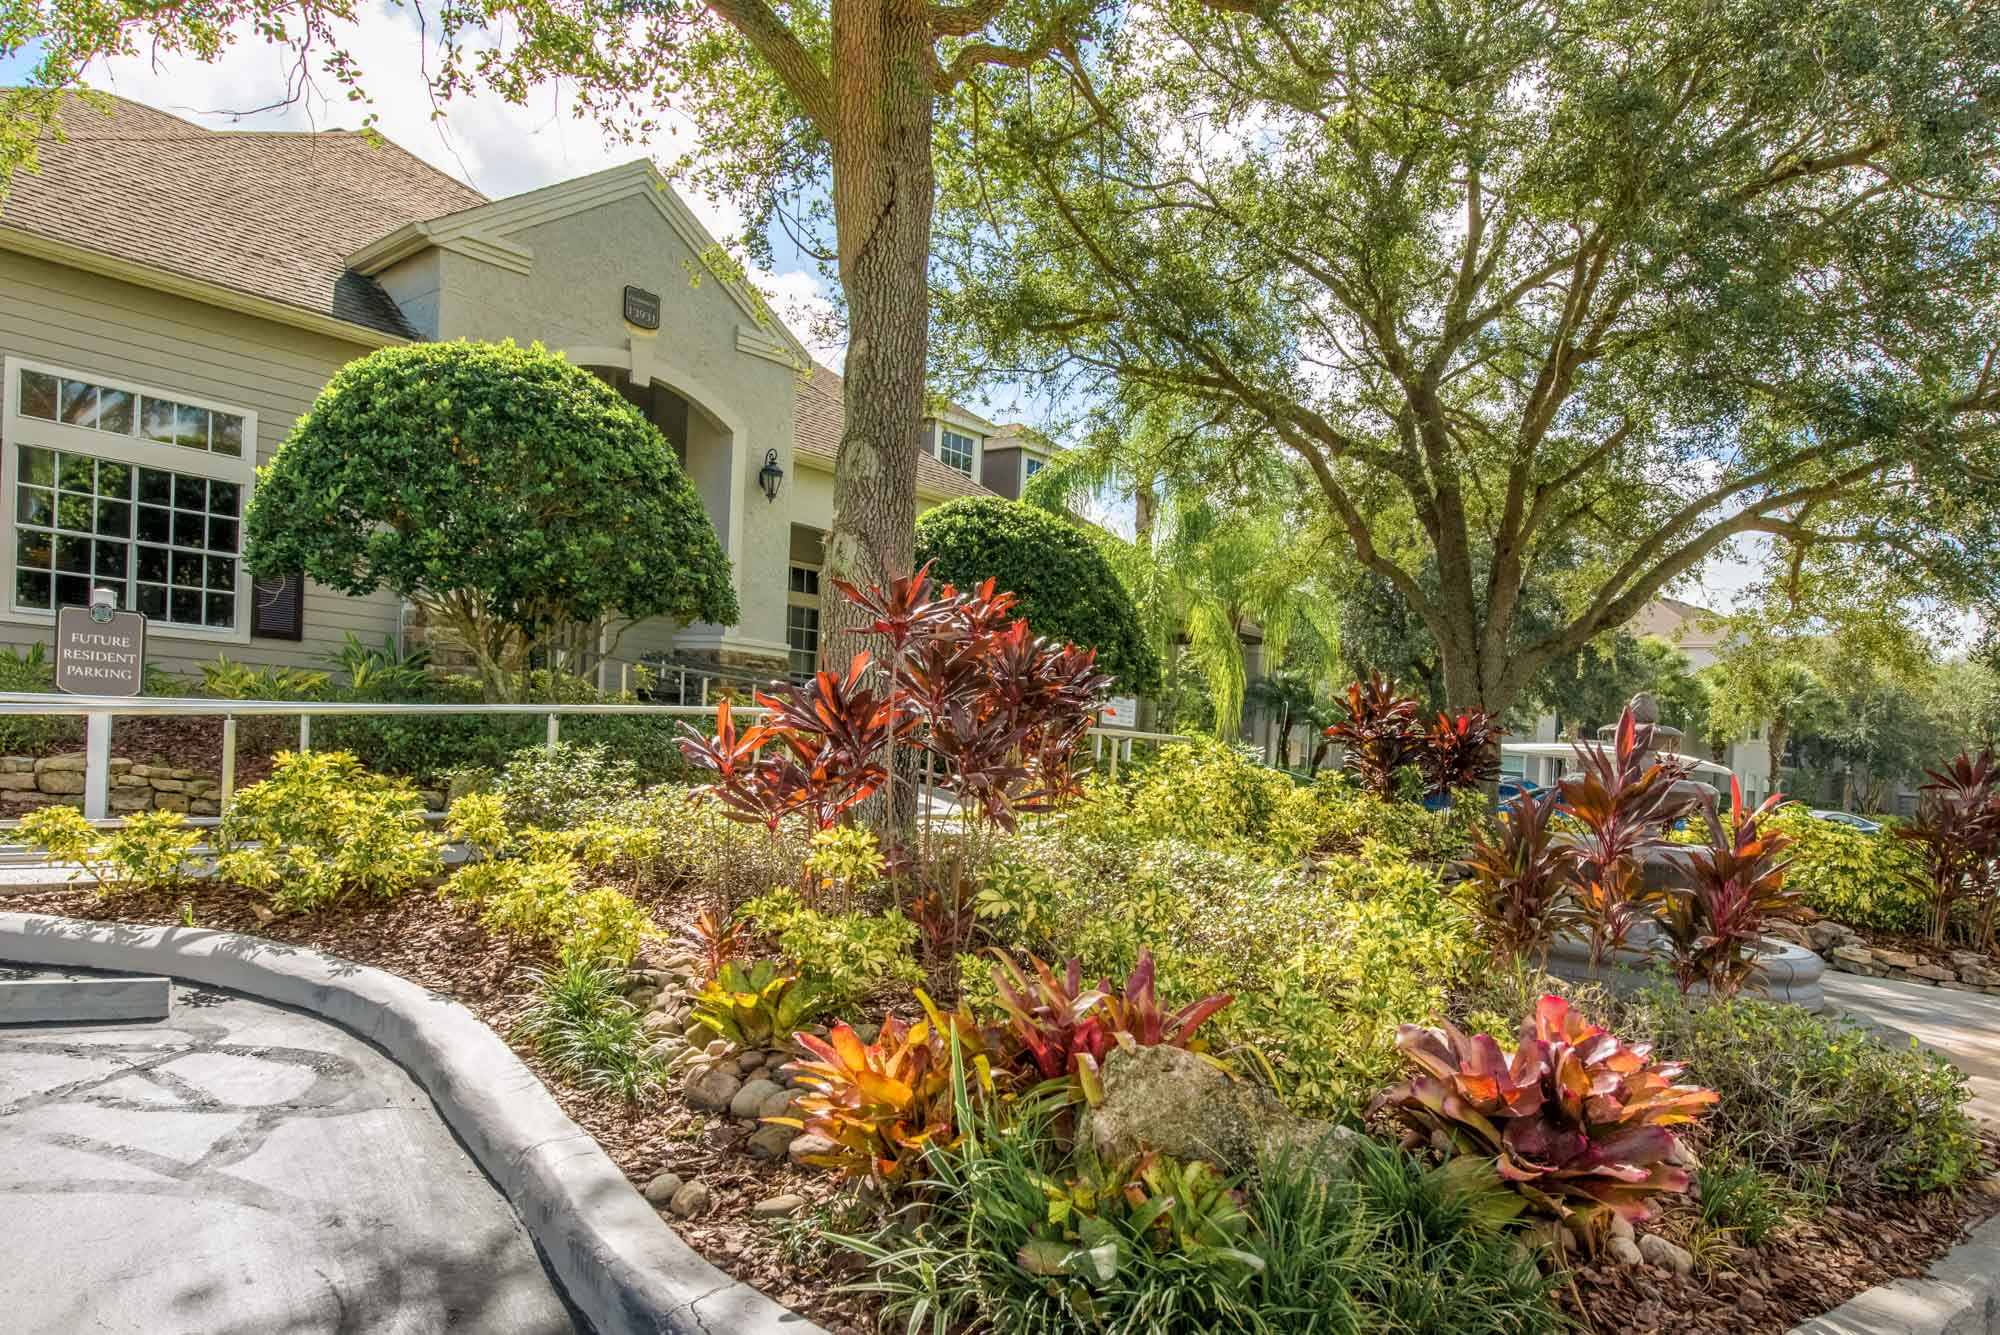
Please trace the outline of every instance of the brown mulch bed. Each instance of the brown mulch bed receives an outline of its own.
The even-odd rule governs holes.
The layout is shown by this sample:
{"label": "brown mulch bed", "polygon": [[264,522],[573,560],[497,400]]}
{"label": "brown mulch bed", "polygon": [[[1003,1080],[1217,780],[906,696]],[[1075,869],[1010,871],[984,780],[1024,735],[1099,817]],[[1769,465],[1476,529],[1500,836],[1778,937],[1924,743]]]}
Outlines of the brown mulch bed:
{"label": "brown mulch bed", "polygon": [[[1809,1219],[1788,1223],[1760,1247],[1737,1247],[1688,1279],[1647,1267],[1628,1268],[1607,1262],[1577,1268],[1574,1287],[1560,1294],[1563,1307],[1586,1329],[1628,1335],[1758,1335],[1786,1331],[1845,1302],[1867,1289],[1901,1278],[1919,1277],[1973,1227],[2000,1212],[2000,1182],[1990,1179],[1955,1194],[1940,1192],[1918,1197],[1873,1192],[1853,1196]],[[1697,1217],[1692,1205],[1670,1207],[1650,1230],[1681,1241]],[[2000,1165],[2000,1148],[1989,1138],[1986,1157],[1989,1171]]]}
{"label": "brown mulch bed", "polygon": [[[1920,1275],[1975,1225],[2000,1212],[2000,1181],[1989,1181],[1954,1195],[1862,1195],[1783,1228],[1760,1248],[1737,1247],[1689,1280],[1646,1267],[1628,1269],[1605,1263],[1580,1266],[1559,1295],[1563,1307],[1584,1330],[1632,1335],[1777,1335],[1879,1283]],[[672,1097],[644,1109],[577,1090],[544,1068],[532,1052],[514,1048],[543,1079],[566,1113],[594,1136],[636,1186],[667,1170],[708,1184],[714,1194],[714,1209],[698,1221],[671,1220],[678,1234],[719,1268],[841,1335],[874,1330],[868,1300],[831,1291],[857,1271],[821,1248],[790,1246],[788,1231],[802,1238],[835,1206],[836,1184],[828,1175],[755,1162],[739,1152],[750,1126],[693,1112]],[[464,1004],[504,1037],[522,1010],[530,987],[526,971],[549,962],[545,957],[522,952],[424,893],[291,917],[262,916],[242,893],[227,887],[203,885],[183,895],[131,894],[107,901],[79,888],[0,895],[0,908],[94,919],[166,924],[186,921],[311,947],[399,974]],[[805,1196],[815,1208],[790,1228],[751,1217],[754,1203],[785,1192]],[[1697,1219],[1692,1204],[1671,1206],[1650,1230],[1684,1241]],[[1988,1140],[1988,1166],[2000,1166],[2000,1141]]]}

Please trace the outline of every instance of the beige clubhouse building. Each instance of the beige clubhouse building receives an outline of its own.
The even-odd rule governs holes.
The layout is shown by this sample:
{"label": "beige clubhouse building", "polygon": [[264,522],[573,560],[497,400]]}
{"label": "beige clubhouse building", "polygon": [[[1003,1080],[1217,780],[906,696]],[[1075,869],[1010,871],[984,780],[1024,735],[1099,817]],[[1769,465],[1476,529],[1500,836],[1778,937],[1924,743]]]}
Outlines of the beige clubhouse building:
{"label": "beige clubhouse building", "polygon": [[[839,376],[815,362],[751,291],[706,266],[717,244],[649,163],[641,161],[505,199],[490,200],[397,147],[350,132],[215,131],[127,100],[67,104],[63,137],[39,145],[40,171],[18,173],[0,207],[0,477],[11,531],[0,545],[0,646],[49,640],[55,610],[107,585],[151,619],[149,657],[174,670],[224,654],[245,662],[314,665],[353,632],[372,645],[408,631],[408,613],[392,595],[353,599],[294,578],[253,583],[241,568],[241,515],[256,473],[338,367],[381,346],[416,340],[538,340],[613,383],[661,429],[685,465],[733,565],[743,617],[730,628],[650,622],[631,628],[617,650],[623,658],[772,672],[803,667],[816,649],[821,535],[831,522],[833,457],[842,422]],[[919,506],[991,492],[1014,497],[1051,448],[1039,434],[952,408],[931,421],[919,470]],[[774,501],[759,483],[768,463],[784,473]]]}

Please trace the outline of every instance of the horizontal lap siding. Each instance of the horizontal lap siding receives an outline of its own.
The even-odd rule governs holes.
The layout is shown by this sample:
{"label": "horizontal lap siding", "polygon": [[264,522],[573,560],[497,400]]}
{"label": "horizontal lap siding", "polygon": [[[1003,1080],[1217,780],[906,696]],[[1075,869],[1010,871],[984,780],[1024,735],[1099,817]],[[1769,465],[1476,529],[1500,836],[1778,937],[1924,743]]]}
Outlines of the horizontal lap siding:
{"label": "horizontal lap siding", "polygon": [[[21,255],[0,250],[0,352],[246,408],[258,413],[258,460],[266,460],[338,367],[369,349]],[[149,658],[171,671],[187,672],[221,654],[249,663],[320,667],[320,659],[338,649],[349,630],[374,646],[398,628],[398,601],[387,594],[356,600],[309,583],[305,603],[305,638],[301,643],[255,639],[243,643],[180,639],[155,633]],[[0,620],[0,645],[23,646],[49,638],[53,629]]]}

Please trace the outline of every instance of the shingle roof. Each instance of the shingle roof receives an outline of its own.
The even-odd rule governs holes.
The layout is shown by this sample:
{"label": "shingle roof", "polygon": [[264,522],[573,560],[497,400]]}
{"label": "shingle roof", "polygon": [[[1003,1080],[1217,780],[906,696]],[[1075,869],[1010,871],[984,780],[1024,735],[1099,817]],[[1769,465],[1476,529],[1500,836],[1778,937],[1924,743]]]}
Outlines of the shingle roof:
{"label": "shingle roof", "polygon": [[0,224],[402,337],[414,334],[388,296],[372,280],[347,270],[344,257],[402,225],[486,203],[485,197],[392,144],[349,131],[289,132],[215,131],[121,98],[104,103],[66,96],[59,115],[66,138],[44,137],[37,146],[40,171],[17,173],[0,205]]}
{"label": "shingle roof", "polygon": [[[815,362],[810,377],[800,377],[795,392],[794,453],[820,461],[830,469],[835,460],[844,422],[842,376]],[[931,453],[919,451],[917,461],[917,480],[919,488],[932,494],[981,496],[994,494],[978,482],[937,460]]]}

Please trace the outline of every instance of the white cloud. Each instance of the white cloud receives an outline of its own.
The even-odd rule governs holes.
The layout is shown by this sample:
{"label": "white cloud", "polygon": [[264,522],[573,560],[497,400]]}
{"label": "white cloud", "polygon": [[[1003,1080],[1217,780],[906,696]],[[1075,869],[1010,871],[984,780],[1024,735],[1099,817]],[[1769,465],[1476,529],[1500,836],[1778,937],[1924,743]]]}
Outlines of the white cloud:
{"label": "white cloud", "polygon": [[[375,0],[339,32],[340,43],[359,67],[370,104],[352,103],[317,70],[315,86],[298,89],[296,56],[247,31],[212,65],[179,55],[120,58],[91,70],[91,85],[218,129],[296,130],[358,127],[371,111],[378,130],[403,148],[492,198],[506,197],[648,156],[665,168],[686,158],[695,147],[688,122],[669,112],[660,134],[644,143],[616,143],[593,119],[577,116],[575,98],[560,86],[538,88],[524,107],[487,94],[433,106],[424,65],[425,48],[415,16],[408,9]],[[752,274],[782,319],[822,358],[838,360],[841,349],[813,339],[805,317],[831,308],[816,274],[801,270]],[[742,213],[729,202],[683,193],[692,211],[713,234],[727,239],[742,227]]]}

